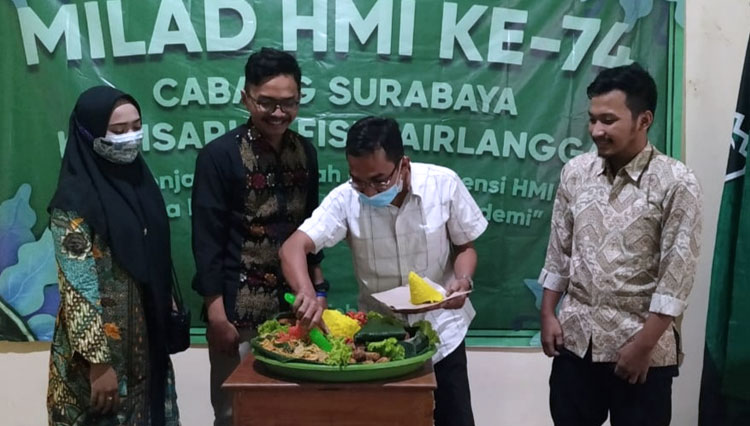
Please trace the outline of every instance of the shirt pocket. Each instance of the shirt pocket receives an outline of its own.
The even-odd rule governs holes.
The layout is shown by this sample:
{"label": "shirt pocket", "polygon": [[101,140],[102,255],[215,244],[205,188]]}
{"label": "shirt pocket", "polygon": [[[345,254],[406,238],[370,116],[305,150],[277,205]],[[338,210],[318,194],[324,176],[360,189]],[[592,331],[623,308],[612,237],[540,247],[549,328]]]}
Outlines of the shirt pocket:
{"label": "shirt pocket", "polygon": [[445,223],[435,228],[426,227],[419,235],[420,239],[424,244],[424,248],[415,259],[415,266],[426,275],[432,275],[430,270],[440,266],[441,273],[447,263],[450,252],[450,245]]}
{"label": "shirt pocket", "polygon": [[401,280],[399,256],[403,255],[394,238],[392,230],[382,229],[379,231],[375,230],[372,234],[365,237],[350,236],[350,241],[354,267],[359,277],[367,281],[388,282],[393,282],[396,286]]}

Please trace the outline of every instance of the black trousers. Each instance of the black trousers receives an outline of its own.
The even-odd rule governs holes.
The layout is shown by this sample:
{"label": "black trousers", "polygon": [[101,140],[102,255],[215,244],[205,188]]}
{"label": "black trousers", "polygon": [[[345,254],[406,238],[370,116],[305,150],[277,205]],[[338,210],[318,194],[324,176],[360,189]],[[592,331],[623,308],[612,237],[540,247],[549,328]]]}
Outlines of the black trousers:
{"label": "black trousers", "polygon": [[592,362],[590,347],[584,359],[564,349],[554,358],[550,380],[550,409],[555,426],[601,426],[609,414],[611,426],[669,426],[671,418],[671,389],[673,377],[677,376],[677,366],[665,367],[654,367],[649,369],[646,382],[642,384],[630,384],[614,374],[614,363],[606,363]]}
{"label": "black trousers", "polygon": [[463,341],[452,353],[434,365],[437,384],[437,388],[434,394],[435,399],[434,420],[434,426],[474,426],[474,422],[468,377],[465,344]]}

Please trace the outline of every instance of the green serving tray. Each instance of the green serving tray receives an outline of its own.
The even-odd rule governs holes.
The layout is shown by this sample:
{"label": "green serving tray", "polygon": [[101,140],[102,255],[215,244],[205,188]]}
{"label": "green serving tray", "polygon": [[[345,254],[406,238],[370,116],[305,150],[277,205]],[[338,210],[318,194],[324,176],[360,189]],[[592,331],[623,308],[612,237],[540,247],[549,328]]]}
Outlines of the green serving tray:
{"label": "green serving tray", "polygon": [[408,374],[420,369],[426,361],[430,359],[436,352],[436,348],[431,348],[425,352],[414,357],[378,364],[355,364],[342,367],[294,361],[281,360],[276,357],[270,358],[268,352],[259,345],[257,336],[250,341],[255,358],[260,362],[270,371],[284,377],[306,381],[329,382],[354,382],[380,380],[388,379]]}

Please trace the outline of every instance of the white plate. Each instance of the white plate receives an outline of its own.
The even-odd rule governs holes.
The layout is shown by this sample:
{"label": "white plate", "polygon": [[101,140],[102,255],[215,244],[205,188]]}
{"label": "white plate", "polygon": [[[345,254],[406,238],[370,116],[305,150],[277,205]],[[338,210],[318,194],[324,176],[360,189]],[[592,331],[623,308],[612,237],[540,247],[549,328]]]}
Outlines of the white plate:
{"label": "white plate", "polygon": [[[434,303],[427,303],[416,305],[411,303],[411,298],[409,286],[400,286],[389,290],[372,294],[374,298],[388,307],[392,311],[398,313],[418,313],[438,309],[447,301],[463,295],[471,293],[471,290],[454,293],[447,297],[445,297],[443,301]],[[423,278],[427,283],[434,288],[444,296],[446,292],[444,288],[427,278]]]}

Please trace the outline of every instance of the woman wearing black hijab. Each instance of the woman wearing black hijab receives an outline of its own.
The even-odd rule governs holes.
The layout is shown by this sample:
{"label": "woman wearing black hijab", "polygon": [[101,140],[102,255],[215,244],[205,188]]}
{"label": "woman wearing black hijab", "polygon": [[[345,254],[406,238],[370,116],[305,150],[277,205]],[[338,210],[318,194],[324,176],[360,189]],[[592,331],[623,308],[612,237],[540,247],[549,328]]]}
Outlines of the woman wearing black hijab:
{"label": "woman wearing black hijab", "polygon": [[167,321],[172,302],[171,289],[172,284],[169,225],[161,193],[139,151],[142,138],[140,107],[131,96],[111,87],[99,86],[87,90],[79,97],[70,119],[68,139],[63,158],[57,189],[49,207],[57,261],[61,301],[51,350],[48,407],[50,425],[179,425],[173,372],[166,345]]}

